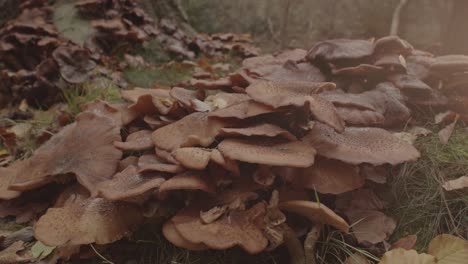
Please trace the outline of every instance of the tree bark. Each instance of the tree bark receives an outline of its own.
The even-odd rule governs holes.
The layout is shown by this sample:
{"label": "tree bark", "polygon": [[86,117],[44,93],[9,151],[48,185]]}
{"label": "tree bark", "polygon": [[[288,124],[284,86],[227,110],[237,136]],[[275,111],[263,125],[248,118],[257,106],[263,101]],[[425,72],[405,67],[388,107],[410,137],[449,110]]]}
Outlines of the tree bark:
{"label": "tree bark", "polygon": [[452,0],[453,2],[451,14],[450,19],[445,30],[446,33],[443,36],[443,53],[460,54],[468,54],[468,33],[466,30],[466,25],[468,25],[468,1],[464,0]]}

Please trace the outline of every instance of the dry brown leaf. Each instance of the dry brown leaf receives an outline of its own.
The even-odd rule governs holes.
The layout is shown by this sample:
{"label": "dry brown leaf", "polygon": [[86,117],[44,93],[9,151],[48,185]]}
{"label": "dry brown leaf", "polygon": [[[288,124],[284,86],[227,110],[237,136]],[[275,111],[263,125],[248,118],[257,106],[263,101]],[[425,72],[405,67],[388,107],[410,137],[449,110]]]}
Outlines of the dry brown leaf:
{"label": "dry brown leaf", "polygon": [[466,188],[468,187],[468,176],[462,176],[462,177],[452,180],[446,181],[444,182],[443,187],[446,191],[450,191],[455,190]]}
{"label": "dry brown leaf", "polygon": [[409,235],[399,239],[395,242],[392,244],[391,249],[400,248],[404,248],[402,249],[408,250],[412,249],[415,245],[417,241],[417,235]]}
{"label": "dry brown leaf", "polygon": [[453,122],[448,125],[438,132],[439,140],[440,138],[441,143],[446,144],[447,144],[455,128],[456,124],[458,120],[458,114],[457,116]]}
{"label": "dry brown leaf", "polygon": [[379,264],[437,264],[435,257],[427,254],[421,253],[423,254],[419,254],[414,250],[406,250],[399,248],[387,252],[383,256]]}
{"label": "dry brown leaf", "polygon": [[443,234],[434,238],[430,243],[428,249],[428,253],[434,256],[437,260],[437,264],[465,264],[468,259],[468,241],[448,234]]}

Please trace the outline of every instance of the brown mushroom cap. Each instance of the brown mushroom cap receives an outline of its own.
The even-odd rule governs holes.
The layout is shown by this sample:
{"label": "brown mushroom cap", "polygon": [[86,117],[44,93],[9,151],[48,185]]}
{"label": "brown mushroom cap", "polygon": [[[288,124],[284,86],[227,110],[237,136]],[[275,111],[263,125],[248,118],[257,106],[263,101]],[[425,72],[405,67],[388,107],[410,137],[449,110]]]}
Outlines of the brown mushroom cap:
{"label": "brown mushroom cap", "polygon": [[209,249],[207,246],[202,243],[192,243],[183,238],[177,230],[172,222],[173,221],[166,221],[163,226],[162,228],[162,232],[165,238],[170,242],[175,245],[175,246],[194,251],[205,250]]}
{"label": "brown mushroom cap", "polygon": [[408,161],[416,160],[420,155],[414,146],[397,138],[387,131],[379,128],[365,128],[347,127],[343,133],[337,133],[331,128],[325,125],[317,123],[306,136],[304,140],[310,143],[316,149],[318,154],[327,158],[340,160],[352,164],[369,163],[375,165],[380,165],[388,163],[393,165]]}
{"label": "brown mushroom cap", "polygon": [[172,152],[173,157],[183,166],[189,169],[202,170],[206,168],[211,158],[211,149],[206,149],[190,147],[188,148],[180,148]]}
{"label": "brown mushroom cap", "polygon": [[174,102],[170,95],[170,91],[166,89],[155,89],[135,88],[132,90],[123,90],[121,94],[123,98],[133,103],[129,108],[133,110],[143,114],[147,114],[160,113],[165,115],[174,110],[175,106]]}
{"label": "brown mushroom cap", "polygon": [[365,182],[365,177],[359,173],[359,167],[336,160],[320,158],[317,158],[313,166],[303,169],[294,168],[280,169],[279,173],[289,181],[293,182],[294,185],[300,187],[315,190],[320,193],[340,194],[357,189],[363,186]]}
{"label": "brown mushroom cap", "polygon": [[153,132],[152,137],[156,147],[165,150],[172,151],[181,147],[188,147],[200,145],[206,147],[213,143],[221,128],[226,127],[226,122],[218,119],[214,119],[208,118],[208,113],[193,113],[175,122],[160,128]]}
{"label": "brown mushroom cap", "polygon": [[344,123],[336,112],[336,110],[332,104],[326,100],[320,97],[317,93],[327,90],[335,89],[335,83],[317,83],[294,81],[278,81],[272,82],[264,81],[260,81],[250,85],[246,88],[246,92],[256,101],[277,108],[287,106],[292,106],[301,107],[308,104],[311,112],[318,121],[328,124],[338,131],[342,131],[344,127]]}
{"label": "brown mushroom cap", "polygon": [[293,81],[316,82],[324,82],[326,79],[325,75],[316,67],[309,63],[296,63],[290,60],[283,64],[279,64],[265,65],[253,68],[249,68],[248,72],[250,76],[255,79],[259,79],[271,81]]}
{"label": "brown mushroom cap", "polygon": [[244,119],[257,116],[264,114],[271,113],[276,110],[267,105],[253,101],[254,100],[246,100],[248,101],[243,101],[239,103],[231,105],[225,108],[219,109],[208,114],[210,117],[231,118]]}
{"label": "brown mushroom cap", "polygon": [[264,218],[266,211],[266,207],[264,203],[259,203],[247,210],[231,212],[229,216],[224,216],[217,220],[209,224],[202,223],[200,216],[200,210],[196,207],[183,209],[170,220],[174,223],[176,229],[183,238],[192,243],[199,244],[205,244],[207,247],[218,250],[224,250],[235,246],[239,246],[251,254],[259,253],[266,248],[268,241],[263,234],[262,227]]}
{"label": "brown mushroom cap", "polygon": [[30,190],[46,184],[52,181],[55,176],[72,173],[76,176],[78,181],[90,191],[94,196],[96,193],[96,188],[97,183],[110,179],[115,173],[122,155],[120,151],[113,146],[113,142],[120,140],[120,130],[111,119],[99,116],[89,112],[85,112],[76,117],[76,122],[65,127],[47,142],[36,150],[31,158],[22,161],[18,161],[14,171],[15,177],[10,188],[17,190]]}
{"label": "brown mushroom cap", "polygon": [[381,126],[385,124],[385,117],[380,113],[375,111],[344,107],[336,107],[338,113],[348,126]]}
{"label": "brown mushroom cap", "polygon": [[148,130],[140,130],[138,131],[133,133],[129,135],[128,136],[126,141],[124,142],[114,142],[114,146],[118,148],[119,149],[127,151],[139,151],[149,149],[153,147],[154,147],[154,142],[153,142],[151,137],[152,131]]}
{"label": "brown mushroom cap", "polygon": [[292,141],[298,139],[288,131],[282,128],[275,125],[265,123],[263,124],[258,124],[253,126],[242,128],[225,128],[221,129],[220,135],[237,136],[258,136],[275,137],[280,136]]}
{"label": "brown mushroom cap", "polygon": [[375,54],[384,54],[382,53],[391,54],[401,54],[406,55],[410,54],[413,50],[413,47],[407,41],[402,39],[397,36],[386,36],[379,39],[375,42]]}
{"label": "brown mushroom cap", "polygon": [[196,90],[191,90],[179,87],[173,87],[170,91],[170,95],[171,97],[179,102],[186,107],[192,108],[193,106],[192,100],[196,99],[200,100],[204,100],[205,93],[204,91],[200,89]]}
{"label": "brown mushroom cap", "polygon": [[112,180],[106,181],[99,184],[97,188],[102,196],[103,197],[108,200],[114,201],[119,200],[126,200],[142,195],[151,190],[158,188],[165,180],[165,174],[159,173],[153,173],[145,174],[139,173],[136,167],[130,164],[124,171],[118,173],[114,176]]}
{"label": "brown mushroom cap", "polygon": [[314,163],[315,149],[309,145],[301,141],[291,141],[293,142],[275,139],[224,139],[218,146],[218,148],[224,156],[234,160],[276,166],[305,167],[309,167]]}
{"label": "brown mushroom cap", "polygon": [[190,85],[200,89],[214,90],[218,89],[229,88],[233,85],[229,77],[224,77],[216,80],[209,80],[191,79],[190,81]]}
{"label": "brown mushroom cap", "polygon": [[347,76],[352,77],[360,77],[360,76],[364,77],[376,74],[380,74],[383,72],[383,68],[381,67],[369,64],[362,64],[355,66],[336,69],[332,69],[332,73],[335,75]]}
{"label": "brown mushroom cap", "polygon": [[185,170],[181,165],[177,164],[166,163],[155,155],[153,154],[145,154],[140,157],[137,164],[140,172],[157,171],[171,173],[179,173],[184,171]]}
{"label": "brown mushroom cap", "polygon": [[193,171],[188,171],[181,174],[176,175],[173,177],[167,180],[160,186],[159,191],[163,192],[175,190],[199,190],[204,191],[210,193],[216,193],[215,187],[207,176],[201,173]]}
{"label": "brown mushroom cap", "polygon": [[92,60],[89,52],[87,49],[83,49],[76,45],[70,46],[61,45],[53,51],[52,56],[59,66],[61,76],[68,82],[76,84],[78,83],[82,83],[87,80],[89,76],[89,72],[96,67],[96,63]]}
{"label": "brown mushroom cap", "polygon": [[239,166],[235,160],[232,160],[222,155],[222,153],[217,149],[213,149],[211,153],[211,161],[215,162],[217,164],[222,166],[222,167],[236,176],[240,176],[240,171]]}
{"label": "brown mushroom cap", "polygon": [[430,70],[434,72],[442,72],[440,73],[449,72],[460,72],[468,70],[468,56],[462,55],[447,55],[443,56],[435,57],[431,65],[430,66]]}
{"label": "brown mushroom cap", "polygon": [[317,42],[308,52],[306,56],[307,59],[312,62],[318,60],[329,62],[330,61],[348,60],[361,59],[368,57],[372,55],[374,51],[374,46],[372,42],[364,40],[338,39],[332,39],[334,40],[329,40]]}
{"label": "brown mushroom cap", "polygon": [[34,227],[34,234],[37,239],[46,245],[51,246],[74,245],[81,245],[94,243],[101,244],[107,244],[118,240],[136,228],[143,221],[143,215],[139,207],[127,203],[106,201],[104,198],[90,198],[84,189],[75,187],[65,190],[59,198],[55,208],[50,208],[37,222]]}
{"label": "brown mushroom cap", "polygon": [[305,217],[311,221],[320,223],[330,225],[334,227],[343,232],[348,233],[349,229],[349,226],[344,219],[337,215],[332,210],[325,206],[325,205],[309,201],[296,200],[292,201],[283,202],[278,205],[279,209],[286,211],[295,213]]}

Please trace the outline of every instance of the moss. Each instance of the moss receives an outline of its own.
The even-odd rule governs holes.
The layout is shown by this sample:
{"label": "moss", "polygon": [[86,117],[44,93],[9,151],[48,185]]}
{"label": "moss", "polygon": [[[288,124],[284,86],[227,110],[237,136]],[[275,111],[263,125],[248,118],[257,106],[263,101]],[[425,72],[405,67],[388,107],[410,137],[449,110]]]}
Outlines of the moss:
{"label": "moss", "polygon": [[468,174],[468,135],[464,129],[457,129],[452,136],[448,144],[444,145],[439,140],[437,134],[420,138],[414,143],[421,153],[421,157],[418,161],[405,164],[394,171],[391,183],[393,196],[392,211],[398,220],[398,226],[393,238],[397,239],[405,235],[416,234],[419,238],[415,249],[424,250],[432,238],[441,233],[448,233],[466,236],[468,229],[468,189],[447,192],[441,187],[444,181],[460,177]]}
{"label": "moss", "polygon": [[158,64],[165,63],[171,61],[171,56],[166,52],[157,39],[154,38],[140,46],[135,49],[135,54],[143,57],[147,63]]}
{"label": "moss", "polygon": [[76,1],[66,0],[57,1],[53,14],[53,20],[59,32],[63,34],[64,36],[81,45],[87,40],[89,36],[95,32],[89,21],[80,17],[77,10],[74,5]]}
{"label": "moss", "polygon": [[124,72],[124,77],[131,85],[141,87],[149,88],[157,84],[160,85],[173,85],[178,83],[182,81],[190,79],[191,75],[191,70],[179,64],[175,63],[169,66],[164,66],[153,68],[127,68]]}

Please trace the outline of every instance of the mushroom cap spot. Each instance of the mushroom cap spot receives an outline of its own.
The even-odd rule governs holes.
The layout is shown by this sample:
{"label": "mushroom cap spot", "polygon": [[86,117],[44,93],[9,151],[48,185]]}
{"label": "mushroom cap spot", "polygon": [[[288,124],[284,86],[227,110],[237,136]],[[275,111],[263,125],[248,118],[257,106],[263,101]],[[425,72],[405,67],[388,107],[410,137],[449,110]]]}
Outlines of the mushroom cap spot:
{"label": "mushroom cap spot", "polygon": [[172,152],[173,157],[183,166],[189,169],[202,170],[206,168],[211,158],[211,150],[209,149],[196,148],[192,147],[182,148],[176,150]]}
{"label": "mushroom cap spot", "polygon": [[246,89],[247,94],[251,96],[253,100],[277,108],[287,106],[292,106],[301,107],[308,104],[311,112],[316,119],[333,127],[338,131],[342,131],[344,128],[344,123],[337,113],[332,103],[322,98],[317,94],[323,91],[335,89],[336,85],[333,83],[319,83],[295,81],[276,81],[272,82],[268,81],[260,81],[249,85]]}
{"label": "mushroom cap spot", "polygon": [[170,220],[165,222],[162,228],[162,232],[165,238],[170,242],[176,246],[182,248],[194,251],[206,250],[209,249],[207,246],[202,243],[192,243],[183,238],[180,234],[175,227],[175,225]]}
{"label": "mushroom cap spot", "polygon": [[325,205],[309,201],[297,200],[291,201],[283,202],[278,205],[279,209],[282,210],[300,215],[314,222],[330,225],[334,227],[343,232],[348,233],[349,229],[349,226],[346,221],[327,207]]}
{"label": "mushroom cap spot", "polygon": [[221,129],[221,135],[236,136],[260,136],[273,137],[280,136],[286,139],[291,140],[298,140],[295,136],[288,131],[278,126],[270,124],[265,123],[263,124],[257,124],[249,127],[241,128],[225,128]]}
{"label": "mushroom cap spot", "polygon": [[124,200],[145,194],[147,192],[157,188],[165,181],[165,174],[161,173],[153,173],[145,174],[139,173],[136,167],[131,165],[121,172],[117,173],[112,180],[101,182],[97,187],[100,193],[105,199],[113,201],[120,200]]}
{"label": "mushroom cap spot", "polygon": [[216,189],[215,187],[206,176],[198,172],[188,171],[181,174],[176,175],[173,177],[166,180],[160,187],[158,191],[163,192],[175,190],[199,190],[210,193],[215,193]]}
{"label": "mushroom cap spot", "polygon": [[100,182],[111,179],[117,170],[118,164],[122,156],[122,152],[113,146],[113,142],[120,140],[120,130],[111,119],[93,114],[89,112],[85,112],[77,116],[76,122],[66,126],[58,133],[34,152],[32,157],[22,161],[18,161],[14,171],[15,177],[10,188],[17,190],[30,190],[46,184],[52,181],[55,176],[71,173],[75,174],[78,181],[90,191],[92,195],[96,195],[96,185]]}
{"label": "mushroom cap spot", "polygon": [[336,160],[320,158],[317,158],[313,166],[303,169],[291,168],[280,174],[285,176],[292,181],[295,186],[315,190],[320,193],[339,194],[357,189],[363,186],[365,182],[365,177],[360,174],[358,166],[352,165]]}
{"label": "mushroom cap spot", "polygon": [[332,39],[334,40],[329,40],[317,42],[308,52],[306,56],[307,59],[312,62],[316,60],[326,61],[349,60],[358,59],[362,59],[368,57],[372,55],[374,51],[374,45],[370,41],[362,40],[340,39]]}
{"label": "mushroom cap spot", "polygon": [[171,173],[179,173],[184,171],[185,169],[183,167],[178,164],[165,163],[155,155],[153,154],[145,154],[140,157],[137,164],[140,172],[157,171]]}
{"label": "mushroom cap spot", "polygon": [[8,189],[11,182],[12,181],[15,174],[11,171],[15,169],[11,167],[8,168],[0,167],[0,199],[5,200],[9,200],[17,197],[20,196],[21,192],[13,190]]}
{"label": "mushroom cap spot", "polygon": [[129,151],[139,151],[149,149],[153,147],[154,147],[154,142],[153,142],[151,137],[152,131],[148,130],[140,130],[138,131],[133,133],[129,135],[128,136],[126,141],[124,142],[114,142],[114,146],[118,148],[119,149]]}
{"label": "mushroom cap spot", "polygon": [[248,101],[243,101],[239,103],[231,105],[221,109],[216,110],[208,114],[210,117],[231,118],[244,119],[257,116],[264,114],[275,112],[275,109],[267,105],[253,101],[254,100],[246,100]]}
{"label": "mushroom cap spot", "polygon": [[309,132],[303,140],[309,142],[313,147],[317,149],[317,154],[331,159],[335,159],[352,164],[369,163],[375,165],[381,165],[387,163],[394,165],[404,162],[415,160],[421,156],[414,146],[394,136],[389,132],[380,128],[369,128],[347,127],[344,132],[340,134],[335,132],[332,128],[322,124],[317,123]]}
{"label": "mushroom cap spot", "polygon": [[292,142],[270,138],[268,139],[224,139],[218,146],[219,151],[225,156],[231,159],[252,163],[276,166],[305,167],[309,167],[314,163],[315,149],[309,145],[301,141],[292,141]]}
{"label": "mushroom cap spot", "polygon": [[126,203],[108,201],[102,198],[90,198],[84,189],[75,186],[64,191],[59,198],[55,207],[48,210],[36,223],[34,227],[34,234],[37,239],[46,245],[51,246],[74,245],[81,245],[94,243],[101,244],[106,244],[111,243],[120,239],[136,228],[143,220],[143,216],[140,207]]}
{"label": "mushroom cap spot", "polygon": [[212,161],[220,165],[225,169],[230,172],[235,176],[240,176],[240,171],[239,166],[235,160],[232,160],[226,157],[217,149],[213,149],[211,153],[211,161]]}
{"label": "mushroom cap spot", "polygon": [[183,118],[175,122],[160,128],[153,132],[152,137],[156,147],[165,150],[172,151],[182,147],[190,147],[200,145],[206,147],[213,143],[221,128],[225,127],[227,123],[221,120],[208,118],[208,114],[196,112],[186,116]]}
{"label": "mushroom cap spot", "polygon": [[266,213],[266,205],[263,203],[258,203],[248,210],[236,211],[232,211],[228,217],[224,216],[217,220],[209,224],[203,224],[200,218],[200,210],[197,208],[185,208],[178,213],[171,219],[180,235],[188,241],[197,244],[201,243],[212,249],[223,250],[231,248],[235,246],[239,246],[251,254],[259,253],[266,248],[268,241],[264,235],[262,229],[263,224],[263,219]]}

